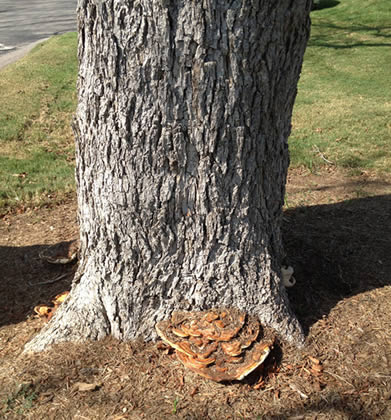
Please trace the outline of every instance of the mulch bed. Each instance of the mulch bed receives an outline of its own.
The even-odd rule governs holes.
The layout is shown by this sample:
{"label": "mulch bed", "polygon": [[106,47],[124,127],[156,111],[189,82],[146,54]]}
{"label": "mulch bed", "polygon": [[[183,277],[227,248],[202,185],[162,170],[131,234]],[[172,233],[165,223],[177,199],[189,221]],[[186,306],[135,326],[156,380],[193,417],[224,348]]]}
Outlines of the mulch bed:
{"label": "mulch bed", "polygon": [[[44,320],[35,318],[32,310],[37,304],[49,302],[57,294],[69,288],[76,265],[53,266],[41,259],[39,255],[52,249],[53,245],[65,247],[77,237],[76,218],[76,205],[73,199],[61,205],[4,216],[0,222],[1,305],[0,322],[0,411],[3,418],[110,419],[306,419],[391,419],[391,194],[391,184],[365,175],[352,179],[334,171],[317,175],[297,171],[291,171],[288,188],[289,206],[284,215],[284,236],[290,261],[295,268],[296,286],[288,291],[291,303],[307,333],[306,346],[300,350],[281,342],[276,346],[264,365],[244,381],[221,384],[206,380],[185,369],[169,348],[159,343],[145,343],[139,340],[123,344],[109,337],[101,342],[60,344],[41,354],[22,355],[23,345],[43,326]],[[59,281],[43,284],[53,279],[63,276]]]}

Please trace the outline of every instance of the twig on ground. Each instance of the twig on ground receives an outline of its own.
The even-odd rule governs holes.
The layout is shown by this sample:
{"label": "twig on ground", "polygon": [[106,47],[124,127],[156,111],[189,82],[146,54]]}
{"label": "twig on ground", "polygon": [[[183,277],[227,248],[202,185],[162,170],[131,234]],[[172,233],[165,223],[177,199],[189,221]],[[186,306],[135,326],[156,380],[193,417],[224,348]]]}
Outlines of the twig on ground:
{"label": "twig on ground", "polygon": [[352,383],[349,382],[340,376],[336,374],[329,371],[324,370],[326,371],[323,372],[329,375],[334,377],[334,378],[344,382],[353,388],[355,388]]}
{"label": "twig on ground", "polygon": [[59,276],[54,279],[47,281],[44,282],[34,283],[29,282],[28,284],[31,286],[42,285],[51,284],[61,280],[69,275],[69,273],[65,273]]}
{"label": "twig on ground", "polygon": [[308,395],[307,395],[300,390],[295,384],[289,384],[289,387],[293,390],[297,392],[302,398],[307,399],[309,398]]}
{"label": "twig on ground", "polygon": [[316,145],[313,146],[314,149],[325,162],[329,164],[334,165],[335,163],[328,160],[320,150],[318,146]]}

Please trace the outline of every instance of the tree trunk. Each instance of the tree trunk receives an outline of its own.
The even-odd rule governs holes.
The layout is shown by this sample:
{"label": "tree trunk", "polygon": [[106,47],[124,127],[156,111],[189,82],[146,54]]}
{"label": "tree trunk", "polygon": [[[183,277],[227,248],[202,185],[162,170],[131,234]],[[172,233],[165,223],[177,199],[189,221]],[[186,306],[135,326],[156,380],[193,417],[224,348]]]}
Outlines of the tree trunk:
{"label": "tree trunk", "polygon": [[309,29],[310,0],[204,0],[200,1],[142,0],[79,0],[79,101],[74,128],[76,137],[78,197],[81,244],[81,263],[70,296],[47,326],[27,346],[27,350],[40,350],[56,341],[98,339],[108,334],[127,341],[141,335],[147,340],[155,337],[154,324],[177,310],[201,310],[213,307],[235,307],[259,316],[261,322],[276,329],[283,337],[299,344],[303,341],[302,329],[291,310],[281,279],[283,252],[280,230],[287,169],[289,161],[287,140],[289,135],[292,109]]}

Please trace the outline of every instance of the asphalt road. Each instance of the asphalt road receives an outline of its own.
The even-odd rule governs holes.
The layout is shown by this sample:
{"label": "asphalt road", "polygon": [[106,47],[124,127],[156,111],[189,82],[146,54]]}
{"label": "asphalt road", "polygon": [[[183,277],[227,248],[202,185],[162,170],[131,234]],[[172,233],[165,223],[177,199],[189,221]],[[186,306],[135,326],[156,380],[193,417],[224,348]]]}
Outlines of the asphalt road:
{"label": "asphalt road", "polygon": [[48,38],[53,35],[76,30],[76,10],[77,0],[0,0],[0,68],[6,65],[22,56],[27,52],[38,42]]}

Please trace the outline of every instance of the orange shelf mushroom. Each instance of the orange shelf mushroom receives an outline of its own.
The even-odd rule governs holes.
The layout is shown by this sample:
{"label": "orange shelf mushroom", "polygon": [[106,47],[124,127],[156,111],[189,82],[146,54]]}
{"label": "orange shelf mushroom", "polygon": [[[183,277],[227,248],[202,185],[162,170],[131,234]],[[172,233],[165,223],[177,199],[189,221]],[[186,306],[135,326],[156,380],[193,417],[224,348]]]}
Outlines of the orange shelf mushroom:
{"label": "orange shelf mushroom", "polygon": [[69,291],[65,291],[55,297],[52,301],[52,302],[54,306],[43,305],[39,305],[34,307],[34,312],[41,318],[46,318],[47,321],[50,320],[54,313],[61,304],[65,301],[69,294]]}
{"label": "orange shelf mushroom", "polygon": [[263,363],[271,351],[274,341],[274,336],[264,336],[264,332],[257,319],[235,309],[225,309],[200,312],[175,312],[169,320],[162,321],[156,324],[156,331],[162,340],[176,350],[177,357],[185,367],[206,378],[219,382],[237,380],[241,380]]}

